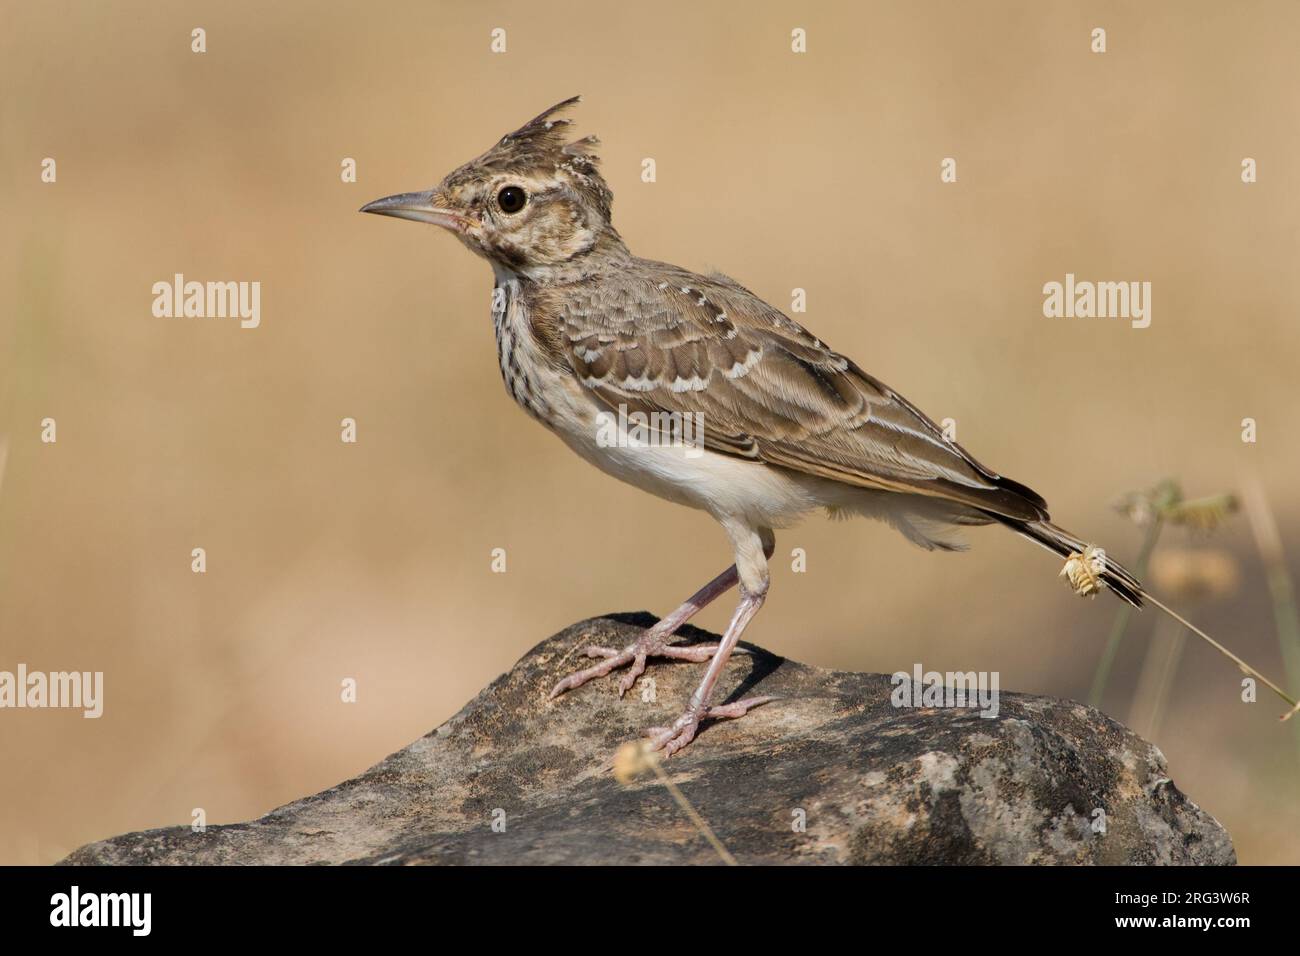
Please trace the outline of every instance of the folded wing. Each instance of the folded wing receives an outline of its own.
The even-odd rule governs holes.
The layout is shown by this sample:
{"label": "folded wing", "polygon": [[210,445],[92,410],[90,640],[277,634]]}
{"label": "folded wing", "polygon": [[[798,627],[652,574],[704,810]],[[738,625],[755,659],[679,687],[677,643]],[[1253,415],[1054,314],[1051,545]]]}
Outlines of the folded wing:
{"label": "folded wing", "polygon": [[557,344],[584,386],[612,409],[693,416],[702,423],[706,449],[859,486],[943,497],[998,515],[1026,521],[1047,520],[1046,502],[1030,489],[986,469],[909,402],[815,338],[795,322],[724,276],[704,277],[664,264],[643,261],[614,281],[589,284],[585,293],[567,291],[558,309],[564,319]]}

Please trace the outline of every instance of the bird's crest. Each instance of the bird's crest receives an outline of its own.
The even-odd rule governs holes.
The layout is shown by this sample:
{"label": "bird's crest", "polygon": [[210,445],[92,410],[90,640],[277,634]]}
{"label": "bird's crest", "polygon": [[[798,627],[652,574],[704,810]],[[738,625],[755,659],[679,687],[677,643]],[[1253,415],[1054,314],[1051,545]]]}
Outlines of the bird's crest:
{"label": "bird's crest", "polygon": [[598,138],[593,135],[567,142],[573,120],[556,115],[579,104],[581,97],[574,96],[550,107],[513,132],[507,134],[494,146],[464,169],[474,167],[495,171],[518,170],[528,171],[553,170],[562,174],[597,206],[608,221],[612,202],[612,193],[599,172]]}

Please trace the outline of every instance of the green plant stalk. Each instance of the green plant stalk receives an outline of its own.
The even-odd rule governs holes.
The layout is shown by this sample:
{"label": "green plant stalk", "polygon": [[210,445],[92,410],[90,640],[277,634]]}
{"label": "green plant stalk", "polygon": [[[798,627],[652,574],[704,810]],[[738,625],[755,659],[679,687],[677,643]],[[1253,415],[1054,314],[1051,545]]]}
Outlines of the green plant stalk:
{"label": "green plant stalk", "polygon": [[1168,641],[1159,681],[1152,705],[1148,736],[1148,740],[1155,740],[1167,708],[1170,692],[1186,643],[1186,631],[1180,626],[1173,630]]}
{"label": "green plant stalk", "polygon": [[[1126,632],[1133,610],[1132,606],[1125,604],[1117,614],[1105,647],[1096,669],[1087,702],[1091,707],[1100,708],[1113,663]],[[1145,579],[1149,562],[1164,524],[1163,516],[1157,514],[1148,529],[1134,567],[1134,574],[1140,580]]]}
{"label": "green plant stalk", "polygon": [[[1276,628],[1285,673],[1291,686],[1300,686],[1300,618],[1290,576],[1283,560],[1269,560],[1266,576],[1271,597]],[[1300,726],[1296,726],[1295,742],[1300,752]]]}
{"label": "green plant stalk", "polygon": [[[1286,677],[1291,686],[1300,685],[1300,616],[1297,612],[1297,602],[1278,527],[1266,495],[1257,478],[1253,478],[1245,483],[1246,510],[1255,541],[1266,571],[1266,581],[1270,594],[1276,630]],[[1300,720],[1295,727],[1294,740],[1300,753]],[[1294,710],[1286,715],[1288,719],[1294,716]]]}
{"label": "green plant stalk", "polygon": [[1281,650],[1285,660],[1285,667],[1292,684],[1300,684],[1300,616],[1289,574],[1284,566],[1275,566],[1269,569],[1268,580]]}

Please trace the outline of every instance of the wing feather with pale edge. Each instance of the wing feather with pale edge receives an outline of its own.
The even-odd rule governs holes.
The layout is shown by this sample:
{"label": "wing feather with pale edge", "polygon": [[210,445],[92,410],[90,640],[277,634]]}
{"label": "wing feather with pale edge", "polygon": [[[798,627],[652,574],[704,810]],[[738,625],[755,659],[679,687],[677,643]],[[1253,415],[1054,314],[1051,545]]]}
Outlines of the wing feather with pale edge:
{"label": "wing feather with pale edge", "polygon": [[858,486],[943,497],[1011,518],[1031,521],[1047,519],[1046,502],[1029,489],[990,471],[944,435],[936,424],[899,395],[815,338],[797,323],[724,276],[703,277],[666,264],[637,260],[634,267],[607,279],[564,288],[546,310],[560,319],[559,346],[582,384],[612,409],[622,404],[631,411],[690,414],[704,422],[704,448]]}

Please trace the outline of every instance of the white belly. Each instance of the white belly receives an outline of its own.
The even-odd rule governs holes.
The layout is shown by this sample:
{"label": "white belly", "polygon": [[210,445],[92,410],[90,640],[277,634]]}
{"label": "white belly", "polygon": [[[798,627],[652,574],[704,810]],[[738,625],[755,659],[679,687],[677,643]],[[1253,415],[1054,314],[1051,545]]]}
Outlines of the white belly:
{"label": "white belly", "polygon": [[552,419],[547,424],[576,453],[610,475],[667,500],[707,511],[714,515],[743,517],[755,526],[778,528],[793,524],[810,511],[837,503],[842,494],[823,480],[716,453],[695,445],[674,444],[654,438],[648,441],[634,429],[632,435],[614,425],[618,416],[570,377],[565,377],[550,393],[564,398],[552,403]]}

